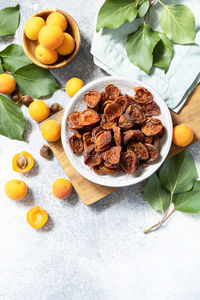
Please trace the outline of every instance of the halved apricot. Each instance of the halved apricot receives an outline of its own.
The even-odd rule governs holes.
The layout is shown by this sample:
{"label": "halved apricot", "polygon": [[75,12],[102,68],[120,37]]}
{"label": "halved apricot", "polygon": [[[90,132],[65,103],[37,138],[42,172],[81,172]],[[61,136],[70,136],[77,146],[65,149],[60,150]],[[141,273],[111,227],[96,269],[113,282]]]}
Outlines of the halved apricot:
{"label": "halved apricot", "polygon": [[31,170],[34,164],[34,159],[32,155],[28,152],[24,151],[22,151],[18,153],[13,157],[12,163],[12,167],[15,172],[21,173],[25,173]]}
{"label": "halved apricot", "polygon": [[30,209],[29,210],[26,215],[27,219],[27,221],[31,227],[36,228],[34,229],[39,229],[43,227],[46,223],[48,219],[48,215],[44,209],[39,206],[35,206]]}

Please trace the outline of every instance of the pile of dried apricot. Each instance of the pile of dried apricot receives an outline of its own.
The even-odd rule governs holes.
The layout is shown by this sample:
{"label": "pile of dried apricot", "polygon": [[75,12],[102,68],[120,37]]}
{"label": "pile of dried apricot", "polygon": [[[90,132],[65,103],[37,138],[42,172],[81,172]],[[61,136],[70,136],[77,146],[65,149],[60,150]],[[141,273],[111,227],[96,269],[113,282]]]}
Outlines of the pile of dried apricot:
{"label": "pile of dried apricot", "polygon": [[72,36],[68,33],[64,32],[67,28],[67,21],[64,15],[59,12],[55,12],[50,13],[46,20],[41,17],[32,17],[26,22],[25,27],[25,33],[27,37],[31,40],[39,42],[38,43],[35,51],[35,55],[38,61],[44,64],[53,64],[58,60],[58,56],[61,55],[61,56],[71,54],[74,50],[75,46],[75,42]]}
{"label": "pile of dried apricot", "polygon": [[68,115],[67,122],[70,130],[74,133],[69,139],[69,145],[74,154],[83,154],[84,162],[87,166],[92,167],[94,172],[100,175],[107,174],[114,174],[122,170],[127,174],[131,174],[135,173],[139,166],[148,166],[149,163],[157,159],[159,155],[159,139],[164,136],[165,130],[161,121],[157,118],[152,117],[160,115],[160,108],[154,100],[152,94],[146,89],[142,87],[134,87],[135,95],[132,97],[128,95],[122,95],[117,87],[112,84],[108,84],[103,92],[93,91],[88,91],[84,96],[84,101],[88,108],[82,112],[73,112]]}

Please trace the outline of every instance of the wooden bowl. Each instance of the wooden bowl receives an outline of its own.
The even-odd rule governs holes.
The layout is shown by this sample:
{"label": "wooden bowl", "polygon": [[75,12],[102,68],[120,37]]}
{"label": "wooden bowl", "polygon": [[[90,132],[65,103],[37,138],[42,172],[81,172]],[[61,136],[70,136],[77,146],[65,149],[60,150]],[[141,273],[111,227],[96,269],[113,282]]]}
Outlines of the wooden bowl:
{"label": "wooden bowl", "polygon": [[22,43],[24,51],[27,56],[32,62],[40,67],[48,69],[55,69],[63,67],[67,65],[74,59],[78,52],[80,48],[81,42],[81,37],[79,28],[77,24],[73,18],[68,14],[65,12],[58,9],[46,9],[34,14],[32,17],[36,16],[41,17],[45,20],[46,20],[49,14],[53,12],[58,12],[65,16],[66,19],[68,24],[67,27],[66,31],[74,38],[75,42],[75,48],[73,52],[71,54],[64,56],[59,55],[59,56],[58,60],[54,63],[50,65],[50,64],[47,65],[43,64],[37,60],[35,54],[35,50],[37,46],[37,41],[33,41],[27,38],[26,33],[25,35],[25,31],[23,28],[22,39]]}

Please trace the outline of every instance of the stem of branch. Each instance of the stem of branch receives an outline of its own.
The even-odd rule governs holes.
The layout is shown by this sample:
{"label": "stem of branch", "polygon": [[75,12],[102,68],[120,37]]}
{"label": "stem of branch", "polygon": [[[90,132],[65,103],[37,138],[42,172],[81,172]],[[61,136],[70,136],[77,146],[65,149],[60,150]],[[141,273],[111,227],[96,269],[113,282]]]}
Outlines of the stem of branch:
{"label": "stem of branch", "polygon": [[170,213],[161,220],[149,228],[145,230],[144,229],[144,233],[147,233],[152,230],[152,229],[162,225],[175,211],[175,207]]}

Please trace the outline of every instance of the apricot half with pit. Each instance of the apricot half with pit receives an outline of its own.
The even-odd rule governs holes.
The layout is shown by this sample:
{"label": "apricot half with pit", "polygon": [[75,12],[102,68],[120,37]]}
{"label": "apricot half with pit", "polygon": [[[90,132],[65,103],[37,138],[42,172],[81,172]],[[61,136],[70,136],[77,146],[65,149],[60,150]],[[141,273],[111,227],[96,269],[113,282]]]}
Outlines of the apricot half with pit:
{"label": "apricot half with pit", "polygon": [[12,163],[12,167],[15,172],[21,173],[25,173],[31,170],[34,164],[34,160],[33,156],[29,153],[25,151],[23,151],[21,152],[16,154],[13,158]]}

